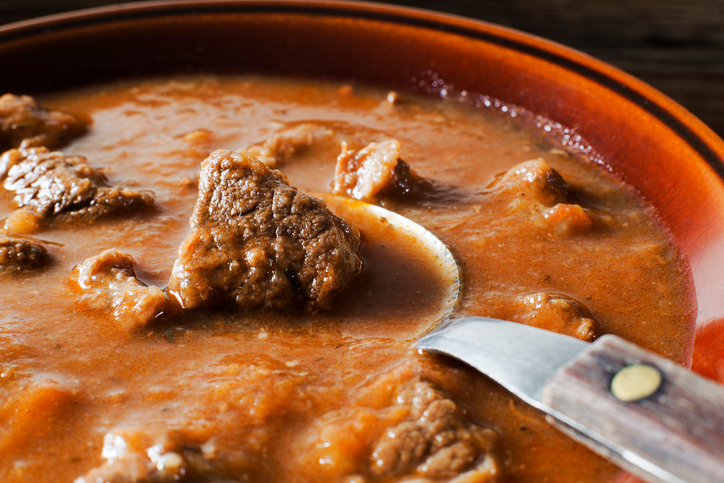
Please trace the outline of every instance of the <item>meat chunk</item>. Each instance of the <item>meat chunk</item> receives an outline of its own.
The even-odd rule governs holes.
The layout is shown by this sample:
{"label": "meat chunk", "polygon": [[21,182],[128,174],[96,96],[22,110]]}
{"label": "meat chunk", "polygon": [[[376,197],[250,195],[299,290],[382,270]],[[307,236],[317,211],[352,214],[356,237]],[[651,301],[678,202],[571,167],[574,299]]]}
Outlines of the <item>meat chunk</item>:
{"label": "meat chunk", "polygon": [[204,460],[195,454],[201,452],[196,448],[183,449],[169,440],[147,448],[135,448],[134,441],[124,435],[111,432],[105,435],[102,455],[106,458],[106,464],[93,469],[81,478],[76,479],[74,483],[95,483],[99,481],[106,483],[168,483],[180,481],[206,482],[211,481],[215,482],[234,481],[217,479],[219,475],[213,473],[203,465]]}
{"label": "meat chunk", "polygon": [[361,270],[362,262],[357,254],[360,242],[359,232],[327,209],[324,201],[301,193],[289,186],[281,173],[271,170],[245,151],[218,151],[213,153],[204,161],[200,177],[199,196],[191,220],[191,236],[181,245],[168,288],[186,308],[212,307],[230,304],[246,309],[258,307],[276,308],[301,307],[312,312],[328,306],[334,294],[343,288],[347,281]]}
{"label": "meat chunk", "polygon": [[432,379],[451,382],[451,373],[438,367],[430,359],[424,358],[410,360],[378,376],[372,381],[355,389],[353,397],[315,420],[291,448],[291,455],[299,458],[297,465],[313,467],[319,481],[410,483],[435,482],[477,483],[490,482],[501,476],[502,469],[497,463],[495,458],[497,435],[494,431],[483,427],[471,419],[470,413],[463,408]]}
{"label": "meat chunk", "polygon": [[[179,431],[173,430],[160,434],[154,434],[156,428],[136,427],[116,428],[105,435],[102,455],[106,460],[105,464],[93,469],[81,478],[76,479],[74,483],[95,483],[99,481],[106,483],[169,483],[176,482],[199,483],[231,483],[245,481],[269,481],[269,476],[262,467],[259,457],[251,458],[242,450],[218,451],[210,440],[201,445]],[[237,446],[244,447],[243,443],[237,442]]]}
{"label": "meat chunk", "polygon": [[561,295],[542,293],[521,296],[518,303],[519,315],[512,317],[514,321],[575,337],[587,341],[591,341],[596,337],[598,330],[598,324],[586,307],[571,299]]}
{"label": "meat chunk", "polygon": [[[464,478],[467,473],[470,481],[490,481],[497,472],[494,460],[489,455],[496,434],[469,421],[454,401],[448,398],[428,381],[419,380],[401,391],[396,399],[408,412],[407,418],[392,428],[387,428],[373,446],[370,469],[373,475],[406,475],[434,479]],[[473,474],[477,474],[480,478],[472,479]]]}
{"label": "meat chunk", "polygon": [[40,217],[66,223],[91,223],[110,214],[151,206],[154,202],[153,196],[147,192],[138,192],[124,187],[108,186],[106,175],[88,165],[85,158],[80,156],[65,156],[59,152],[50,152],[45,147],[7,151],[0,159],[0,176],[5,178],[4,188],[15,193],[13,201],[17,208],[23,207],[34,212]]}
{"label": "meat chunk", "polygon": [[546,207],[551,207],[559,203],[565,203],[570,201],[570,189],[568,185],[558,172],[553,169],[542,158],[521,163],[513,167],[491,186],[495,191],[514,194],[526,203],[537,203]]}
{"label": "meat chunk", "polygon": [[5,273],[15,273],[31,271],[41,269],[49,263],[50,257],[46,248],[41,244],[30,239],[22,237],[16,237],[0,234],[0,272]]}
{"label": "meat chunk", "polygon": [[293,156],[301,153],[305,150],[313,146],[314,144],[332,137],[334,133],[331,129],[312,123],[304,123],[293,127],[282,130],[262,143],[256,144],[251,146],[247,149],[249,153],[265,164],[270,167],[277,167],[285,161]]}
{"label": "meat chunk", "polygon": [[137,279],[134,268],[135,262],[131,255],[123,253],[116,249],[109,249],[94,257],[90,258],[74,268],[70,281],[81,294],[81,303],[93,310],[97,310],[109,314],[123,327],[129,330],[149,324],[167,308],[167,301],[162,290],[154,286],[149,286]]}
{"label": "meat chunk", "polygon": [[45,146],[52,149],[60,146],[85,132],[87,128],[87,123],[74,115],[58,111],[48,110],[33,98],[28,96],[18,96],[11,94],[5,94],[0,99],[0,149],[5,150],[22,146]]}
{"label": "meat chunk", "polygon": [[560,174],[552,168],[541,158],[520,163],[509,170],[491,185],[491,193],[500,197],[501,201],[508,203],[507,213],[518,213],[526,216],[530,225],[547,230],[550,234],[562,236],[573,236],[587,232],[597,226],[596,219],[591,211],[576,203],[575,194]]}
{"label": "meat chunk", "polygon": [[342,151],[337,160],[333,192],[339,194],[347,194],[357,199],[364,200],[372,200],[385,191],[392,191],[402,195],[411,192],[413,181],[413,177],[409,165],[400,158],[400,143],[396,140],[387,140],[379,143],[371,143],[356,153],[348,148],[346,143],[342,143]]}

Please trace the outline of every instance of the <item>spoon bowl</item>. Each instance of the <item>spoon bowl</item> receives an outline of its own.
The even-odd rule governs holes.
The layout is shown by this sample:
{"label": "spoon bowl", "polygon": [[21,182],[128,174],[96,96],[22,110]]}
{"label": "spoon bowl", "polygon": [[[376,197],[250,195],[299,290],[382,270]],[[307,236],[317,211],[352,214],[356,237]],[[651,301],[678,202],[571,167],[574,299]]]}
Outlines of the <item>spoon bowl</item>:
{"label": "spoon bowl", "polygon": [[[404,216],[377,205],[347,197],[326,193],[313,193],[318,197],[324,199],[331,211],[351,222],[360,229],[364,242],[377,243],[372,238],[381,238],[393,244],[401,244],[408,248],[409,252],[416,254],[413,263],[430,266],[433,272],[430,278],[436,280],[439,288],[436,292],[439,301],[431,306],[425,321],[416,327],[414,331],[405,334],[402,338],[415,339],[436,328],[441,322],[450,318],[459,305],[461,294],[461,275],[455,258],[446,244],[426,228]],[[352,336],[373,335],[355,330]]]}

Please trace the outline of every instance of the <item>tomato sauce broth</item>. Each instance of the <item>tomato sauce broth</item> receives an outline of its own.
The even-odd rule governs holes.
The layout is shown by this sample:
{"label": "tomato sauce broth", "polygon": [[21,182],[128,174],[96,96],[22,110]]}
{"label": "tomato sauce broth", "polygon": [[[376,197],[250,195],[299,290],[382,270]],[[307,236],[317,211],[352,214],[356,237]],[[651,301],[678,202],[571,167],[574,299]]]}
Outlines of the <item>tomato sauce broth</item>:
{"label": "tomato sauce broth", "polygon": [[[252,481],[404,481],[399,476],[366,474],[371,440],[383,431],[395,388],[419,376],[434,383],[459,403],[467,417],[498,435],[493,453],[500,466],[497,482],[613,482],[622,471],[548,426],[540,414],[486,378],[447,358],[417,354],[410,341],[438,323],[445,307],[449,281],[437,271],[435,261],[402,236],[392,236],[378,224],[343,209],[337,213],[362,231],[364,269],[334,300],[330,310],[316,314],[203,310],[177,314],[154,326],[128,333],[107,315],[83,309],[67,282],[73,266],[113,246],[134,256],[141,281],[166,287],[196,199],[199,164],[215,149],[240,149],[265,140],[282,127],[310,121],[333,129],[335,138],[316,144],[278,166],[294,186],[304,193],[329,193],[341,138],[356,150],[381,139],[399,139],[402,156],[418,177],[434,182],[436,195],[418,199],[382,199],[380,204],[425,226],[451,248],[462,273],[462,294],[454,315],[481,315],[511,320],[520,316],[520,296],[537,293],[562,294],[586,307],[602,333],[614,333],[683,364],[690,362],[695,311],[687,267],[656,215],[626,186],[600,165],[568,152],[524,122],[459,101],[437,101],[402,95],[392,104],[384,92],[359,86],[270,78],[201,76],[128,82],[57,94],[42,100],[52,107],[93,118],[89,132],[62,149],[64,153],[84,155],[93,167],[106,167],[111,182],[156,193],[155,209],[86,226],[46,229],[33,235],[52,243],[53,265],[44,272],[0,279],[0,481],[72,481],[103,464],[104,436],[113,429],[143,428],[140,445],[153,443],[153,435],[177,431],[193,444],[232,447],[250,461],[236,459],[240,474]],[[596,213],[596,227],[581,233],[561,233],[533,219],[524,199],[496,195],[495,183],[511,166],[541,157],[565,179],[582,205]],[[0,219],[12,212],[10,193],[1,194]]]}

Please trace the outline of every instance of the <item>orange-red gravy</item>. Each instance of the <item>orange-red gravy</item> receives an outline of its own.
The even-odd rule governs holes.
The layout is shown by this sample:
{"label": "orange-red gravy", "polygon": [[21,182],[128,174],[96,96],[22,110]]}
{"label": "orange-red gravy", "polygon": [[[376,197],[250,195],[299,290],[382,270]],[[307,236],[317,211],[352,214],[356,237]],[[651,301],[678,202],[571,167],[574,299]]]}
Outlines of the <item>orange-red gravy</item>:
{"label": "orange-red gravy", "polygon": [[[446,359],[416,355],[409,341],[436,321],[446,288],[430,260],[421,259],[404,238],[387,238],[372,224],[348,216],[363,231],[365,269],[335,300],[331,311],[315,315],[198,311],[141,332],[126,333],[104,314],[84,312],[66,282],[73,266],[109,247],[119,248],[136,258],[139,279],[165,287],[179,246],[188,233],[188,221],[197,193],[193,182],[202,160],[214,149],[240,149],[263,140],[282,126],[303,120],[326,124],[355,148],[393,137],[402,143],[402,156],[417,174],[450,191],[447,201],[409,203],[388,201],[384,205],[426,226],[452,248],[463,274],[463,298],[456,313],[514,319],[511,300],[522,294],[542,292],[566,295],[586,306],[605,332],[614,333],[682,363],[690,360],[694,310],[686,267],[656,218],[631,191],[598,165],[564,152],[519,122],[457,102],[441,102],[405,97],[395,105],[386,102],[386,93],[357,87],[263,78],[188,77],[103,86],[44,98],[50,107],[92,116],[94,122],[88,134],[63,149],[64,153],[85,155],[93,167],[107,167],[110,182],[154,191],[157,210],[88,226],[45,230],[34,235],[62,245],[49,247],[55,262],[45,273],[0,279],[0,481],[70,481],[102,464],[103,436],[115,427],[180,428],[202,441],[212,435],[235,439],[260,465],[258,475],[281,482],[342,481],[367,459],[364,434],[330,449],[325,464],[312,437],[315,422],[336,411],[343,415],[338,431],[348,431],[361,405],[358,394],[404,363],[443,388],[469,410],[473,419],[499,433],[495,456],[502,465],[500,482],[612,482],[621,471],[554,430],[537,412],[472,370]],[[490,196],[486,188],[497,176],[519,162],[542,157],[561,174],[587,206],[600,212],[603,225],[591,233],[565,237],[526,221],[526,216]],[[339,144],[317,146],[280,166],[293,186],[306,193],[329,192]],[[10,193],[0,195],[0,218],[11,212]],[[191,143],[183,134],[206,128],[210,134]]]}

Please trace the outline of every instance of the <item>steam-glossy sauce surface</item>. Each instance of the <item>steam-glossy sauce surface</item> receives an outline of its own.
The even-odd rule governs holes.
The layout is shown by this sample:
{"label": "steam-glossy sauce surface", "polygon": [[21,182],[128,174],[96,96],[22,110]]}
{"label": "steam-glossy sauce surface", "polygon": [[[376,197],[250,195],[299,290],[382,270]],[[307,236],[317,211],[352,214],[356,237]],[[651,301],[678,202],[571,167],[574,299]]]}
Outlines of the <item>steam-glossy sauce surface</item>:
{"label": "steam-glossy sauce surface", "polygon": [[[456,103],[402,97],[395,104],[386,101],[386,92],[313,82],[257,78],[192,77],[103,86],[44,99],[52,107],[91,116],[94,122],[87,134],[63,148],[63,153],[84,155],[93,167],[107,167],[110,182],[155,192],[157,209],[86,226],[47,229],[33,235],[51,242],[52,266],[41,273],[0,279],[0,481],[72,481],[109,460],[107,434],[123,435],[127,447],[142,454],[158,443],[192,449],[238,481],[349,482],[405,481],[415,473],[374,473],[374,446],[389,425],[397,424],[395,390],[420,379],[432,383],[458,404],[467,419],[496,435],[490,452],[499,469],[494,481],[529,482],[613,481],[621,471],[552,429],[538,413],[474,371],[446,359],[416,354],[409,341],[435,324],[446,304],[447,282],[411,239],[389,233],[381,223],[348,211],[338,213],[362,231],[364,270],[335,298],[330,311],[316,314],[196,310],[129,334],[107,315],[85,310],[67,282],[73,266],[113,246],[134,256],[140,280],[165,288],[197,196],[195,181],[202,161],[212,150],[246,148],[295,123],[311,122],[334,131],[334,136],[310,147],[278,166],[302,193],[329,193],[341,139],[357,150],[374,141],[399,139],[403,158],[420,178],[434,182],[436,195],[414,199],[382,199],[379,203],[427,227],[451,248],[461,268],[463,291],[456,315],[481,315],[512,320],[522,317],[520,297],[541,293],[565,296],[585,307],[598,324],[598,333],[613,333],[682,363],[690,357],[694,313],[685,266],[655,217],[629,190],[599,166],[565,152],[513,119]],[[545,223],[517,194],[495,191],[495,180],[516,164],[541,157],[567,181],[581,206],[595,215],[593,228],[570,232]],[[10,193],[0,194],[0,218],[12,212]]]}

